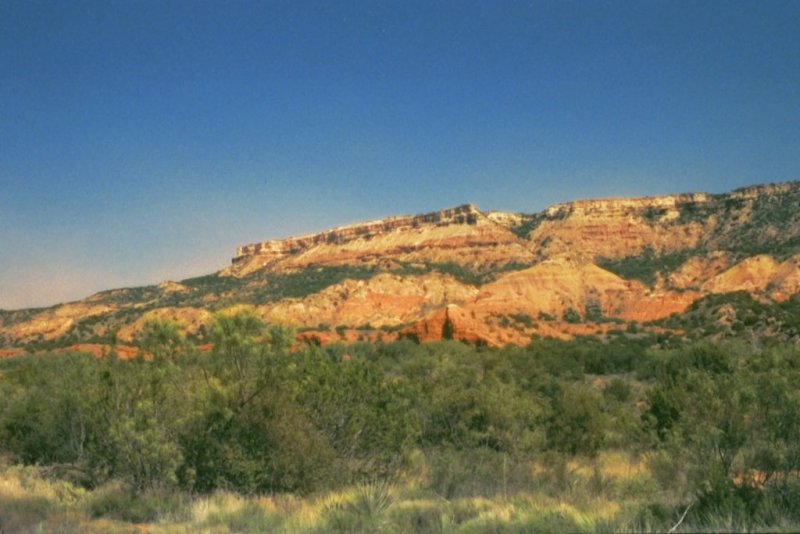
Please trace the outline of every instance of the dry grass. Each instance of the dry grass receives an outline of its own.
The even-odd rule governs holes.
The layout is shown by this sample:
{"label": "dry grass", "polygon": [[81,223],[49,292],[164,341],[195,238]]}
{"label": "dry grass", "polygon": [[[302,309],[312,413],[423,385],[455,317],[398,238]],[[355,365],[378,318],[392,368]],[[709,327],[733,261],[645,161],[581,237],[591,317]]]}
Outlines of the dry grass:
{"label": "dry grass", "polygon": [[[573,459],[567,462],[567,469],[577,475],[588,478],[595,475],[595,469],[599,469],[601,475],[618,481],[624,481],[643,476],[647,476],[648,472],[646,462],[643,458],[633,458],[629,454],[618,451],[603,451],[594,459]],[[541,465],[536,469],[541,470]]]}
{"label": "dry grass", "polygon": [[[646,488],[649,477],[644,463],[621,453],[607,453],[594,460],[568,462],[567,469],[570,479],[567,489],[558,493],[546,485],[516,494],[445,499],[424,487],[423,470],[401,478],[394,484],[367,484],[303,498],[291,495],[248,497],[222,491],[202,497],[173,499],[145,523],[135,524],[121,520],[113,514],[97,516],[97,503],[114,495],[120,496],[122,506],[126,503],[118,487],[110,486],[91,493],[62,481],[48,480],[35,468],[0,466],[0,532],[143,532],[166,533],[201,532],[213,533],[244,532],[316,533],[331,532],[424,532],[447,533],[557,531],[593,532],[627,531],[642,501],[643,495],[627,496],[624,491],[625,484],[637,483]],[[129,501],[138,506],[140,501]]]}

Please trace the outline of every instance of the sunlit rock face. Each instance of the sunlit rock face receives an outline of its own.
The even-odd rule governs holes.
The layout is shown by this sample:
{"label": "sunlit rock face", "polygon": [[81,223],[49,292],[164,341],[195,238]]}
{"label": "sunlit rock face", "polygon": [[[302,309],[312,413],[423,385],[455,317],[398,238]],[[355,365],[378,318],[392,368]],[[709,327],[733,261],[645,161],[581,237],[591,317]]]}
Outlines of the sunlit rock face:
{"label": "sunlit rock face", "polygon": [[392,217],[376,221],[346,226],[307,236],[262,242],[238,247],[231,267],[224,272],[234,276],[243,276],[260,269],[268,269],[275,272],[300,269],[312,265],[343,265],[347,264],[389,266],[393,264],[418,262],[455,263],[476,268],[488,268],[505,265],[511,262],[531,262],[534,256],[527,241],[516,236],[506,228],[493,221],[471,204],[417,216]]}
{"label": "sunlit rock face", "polygon": [[208,277],[104,292],[80,301],[40,310],[0,311],[0,344],[7,346],[69,338],[77,343],[101,343],[110,338],[134,345],[143,324],[150,318],[177,320],[188,334],[202,339],[214,311],[246,303],[267,321],[294,325],[304,341],[321,342],[408,338],[425,341],[447,338],[484,345],[525,344],[537,336],[605,335],[609,330],[625,328],[625,323],[657,321],[683,312],[704,296],[746,291],[760,302],[784,302],[800,292],[800,182],[749,187],[720,195],[697,193],[655,197],[583,200],[555,205],[539,213],[484,212],[469,204],[421,215],[390,217],[375,221],[348,225],[311,235],[238,246],[231,265]]}

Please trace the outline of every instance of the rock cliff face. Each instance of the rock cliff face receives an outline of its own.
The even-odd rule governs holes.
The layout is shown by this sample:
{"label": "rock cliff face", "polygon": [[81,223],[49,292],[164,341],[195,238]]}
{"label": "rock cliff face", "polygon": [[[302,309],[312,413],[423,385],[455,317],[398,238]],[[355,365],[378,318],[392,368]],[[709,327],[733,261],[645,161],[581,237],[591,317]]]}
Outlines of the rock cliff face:
{"label": "rock cliff face", "polygon": [[[539,213],[482,212],[472,204],[416,216],[394,217],[336,228],[316,234],[239,246],[230,266],[213,275],[155,286],[107,291],[78,302],[41,310],[0,311],[0,345],[20,347],[27,343],[101,343],[113,335],[124,343],[134,343],[143,323],[150,318],[174,319],[184,324],[187,332],[202,339],[213,311],[243,303],[251,306],[268,321],[298,326],[303,339],[316,342],[406,337],[422,341],[447,338],[488,345],[523,344],[538,336],[603,335],[623,323],[657,321],[682,313],[702,297],[745,290],[760,302],[784,302],[800,294],[800,182],[749,187],[720,195],[698,193],[634,199],[584,200],[555,205]],[[663,328],[655,323],[643,327],[654,331]]]}
{"label": "rock cliff face", "polygon": [[264,305],[261,309],[264,316],[271,322],[287,323],[307,327],[314,327],[319,325],[356,327],[367,325],[377,328],[399,326],[414,322],[431,310],[437,309],[452,303],[461,303],[473,301],[479,290],[471,285],[460,283],[452,277],[435,273],[419,276],[402,276],[386,273],[381,273],[368,280],[347,280],[329,287],[309,297],[286,299],[273,304]]}
{"label": "rock cliff face", "polygon": [[395,231],[406,231],[428,226],[476,225],[481,214],[474,205],[466,204],[455,208],[414,216],[389,217],[384,219],[339,227],[320,233],[280,240],[272,240],[238,247],[232,263],[236,263],[247,257],[257,254],[273,255],[282,256],[299,253],[315,246],[327,244],[340,245],[359,239],[364,239],[368,240]]}
{"label": "rock cliff face", "polygon": [[251,244],[238,247],[230,268],[224,272],[239,277],[264,268],[277,272],[314,265],[362,263],[373,264],[395,261],[453,262],[474,267],[504,265],[512,262],[531,264],[561,255],[593,261],[599,258],[620,258],[637,256],[646,251],[659,255],[695,249],[741,252],[747,248],[781,249],[784,244],[800,241],[800,182],[749,187],[718,195],[699,193],[655,197],[584,200],[554,205],[542,212],[530,215],[504,212],[480,212],[473,204],[416,216],[392,217],[376,221],[346,226],[307,236]]}
{"label": "rock cliff face", "polygon": [[531,229],[527,236],[542,258],[565,253],[577,253],[588,259],[638,256],[648,249],[658,255],[684,250],[727,250],[746,254],[759,247],[765,250],[778,251],[791,241],[796,245],[800,235],[800,182],[748,187],[717,196],[702,193],[633,199],[610,199],[570,202],[553,206],[543,212],[527,217]]}
{"label": "rock cliff face", "polygon": [[635,199],[613,199],[575,202],[553,206],[538,216],[538,223],[527,236],[543,257],[566,253],[576,253],[590,260],[599,257],[616,258],[641,254],[646,247],[658,253],[662,253],[684,248],[696,248],[711,222],[706,219],[699,221],[683,220],[680,213],[688,206],[704,206],[710,202],[710,196],[703,194],[694,194]]}
{"label": "rock cliff face", "polygon": [[528,242],[492,220],[471,204],[417,216],[393,217],[377,221],[341,227],[314,235],[257,243],[238,247],[231,266],[223,274],[242,277],[264,268],[273,272],[283,272],[300,269],[313,265],[370,265],[389,266],[401,263],[455,263],[481,269],[505,265],[511,262],[531,262],[534,258]]}

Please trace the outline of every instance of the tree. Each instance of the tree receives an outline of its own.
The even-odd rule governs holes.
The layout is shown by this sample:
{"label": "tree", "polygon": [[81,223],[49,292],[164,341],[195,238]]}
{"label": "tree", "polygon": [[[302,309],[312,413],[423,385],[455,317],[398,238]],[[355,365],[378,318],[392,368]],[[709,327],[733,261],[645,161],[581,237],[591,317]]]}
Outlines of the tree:
{"label": "tree", "polygon": [[[245,309],[216,315],[209,330],[214,346],[209,356],[201,361],[202,387],[198,397],[197,411],[203,415],[194,423],[194,431],[185,434],[183,441],[186,462],[180,473],[184,483],[200,491],[209,491],[222,487],[248,493],[261,491],[306,490],[314,483],[308,475],[320,471],[319,459],[327,458],[326,446],[301,410],[296,409],[288,378],[294,365],[288,351],[294,340],[294,331],[276,326],[267,327],[253,311]],[[319,455],[309,454],[312,448],[305,445],[310,441],[318,445]],[[303,457],[291,455],[292,451],[302,451]]]}
{"label": "tree", "polygon": [[139,335],[141,348],[156,361],[176,358],[183,348],[184,340],[180,326],[176,322],[168,320],[152,319],[145,322]]}
{"label": "tree", "polygon": [[[179,439],[191,414],[187,412],[189,390],[185,386],[182,372],[177,360],[184,347],[184,341],[178,325],[172,321],[155,320],[145,323],[141,336],[142,353],[134,361],[124,362],[114,359],[108,361],[104,384],[105,399],[103,412],[107,429],[102,438],[106,446],[105,460],[114,474],[126,480],[134,490],[139,491],[178,484],[177,472],[183,461]],[[145,353],[151,357],[145,360]]]}
{"label": "tree", "polygon": [[5,449],[13,453],[23,462],[56,466],[60,472],[68,473],[75,481],[90,485],[96,482],[99,475],[92,470],[93,454],[98,448],[97,438],[103,423],[98,419],[99,387],[102,364],[89,355],[66,354],[59,356],[29,356],[20,361],[12,372],[4,373],[4,380],[0,382],[2,399],[0,437]]}

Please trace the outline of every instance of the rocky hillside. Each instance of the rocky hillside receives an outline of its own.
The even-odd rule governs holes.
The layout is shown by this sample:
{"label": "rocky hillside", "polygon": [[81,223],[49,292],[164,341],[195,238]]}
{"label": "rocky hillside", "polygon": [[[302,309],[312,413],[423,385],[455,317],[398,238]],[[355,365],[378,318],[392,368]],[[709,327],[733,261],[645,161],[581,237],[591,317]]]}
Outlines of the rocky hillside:
{"label": "rocky hillside", "polygon": [[[230,266],[208,276],[152,286],[105,291],[77,302],[36,310],[0,311],[0,345],[7,348],[64,346],[81,343],[135,343],[138,330],[149,317],[177,319],[191,335],[202,339],[212,312],[240,305],[251,305],[267,320],[295,325],[303,339],[318,342],[407,337],[423,341],[449,337],[486,345],[527,344],[533,337],[591,335],[648,330],[683,333],[689,323],[697,333],[698,302],[708,302],[709,296],[745,292],[759,307],[759,323],[769,322],[768,309],[785,318],[800,290],[800,182],[749,187],[720,195],[698,193],[647,198],[586,200],[556,205],[536,214],[482,212],[472,204],[416,216],[394,217],[336,228],[316,234],[239,246]],[[706,320],[720,322],[719,314],[705,314]],[[797,334],[784,329],[781,334],[795,340]],[[710,328],[716,335],[731,329]]]}
{"label": "rocky hillside", "polygon": [[221,273],[240,277],[261,269],[267,269],[273,272],[286,272],[314,266],[347,265],[367,265],[390,269],[401,265],[417,263],[455,263],[471,270],[482,272],[503,267],[514,261],[532,263],[535,257],[526,239],[519,237],[472,205],[462,206],[417,216],[393,217],[371,222],[340,227],[314,235],[257,243],[238,247],[232,266]]}

